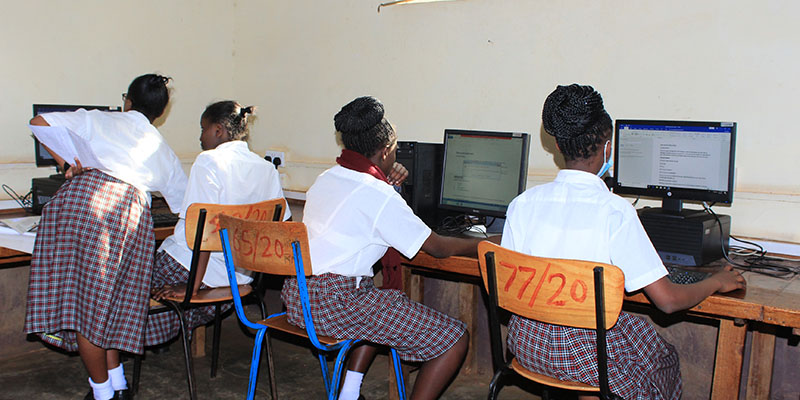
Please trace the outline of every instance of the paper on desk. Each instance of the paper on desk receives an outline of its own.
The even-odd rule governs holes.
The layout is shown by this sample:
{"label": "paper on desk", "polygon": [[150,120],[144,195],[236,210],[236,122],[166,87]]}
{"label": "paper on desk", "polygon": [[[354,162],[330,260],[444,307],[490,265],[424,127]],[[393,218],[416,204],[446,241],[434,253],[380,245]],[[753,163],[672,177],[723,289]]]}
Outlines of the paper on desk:
{"label": "paper on desk", "polygon": [[41,216],[28,216],[26,217],[10,218],[6,218],[0,219],[0,225],[4,225],[8,227],[21,234],[35,230],[38,226]]}
{"label": "paper on desk", "polygon": [[68,163],[73,164],[76,157],[79,160],[84,168],[91,168],[104,169],[102,164],[97,157],[91,148],[89,141],[79,136],[65,127],[59,126],[43,126],[29,125],[29,127],[38,140],[62,158]]}

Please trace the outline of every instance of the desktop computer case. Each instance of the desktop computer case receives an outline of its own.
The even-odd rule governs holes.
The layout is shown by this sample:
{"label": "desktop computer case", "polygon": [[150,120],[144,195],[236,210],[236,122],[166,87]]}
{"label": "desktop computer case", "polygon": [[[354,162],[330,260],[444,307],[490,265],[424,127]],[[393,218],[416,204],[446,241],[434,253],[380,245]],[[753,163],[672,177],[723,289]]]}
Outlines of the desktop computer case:
{"label": "desktop computer case", "polygon": [[409,175],[402,185],[400,192],[403,197],[416,215],[420,217],[427,225],[434,227],[440,223],[441,214],[438,209],[438,200],[441,183],[443,156],[443,144],[408,141],[398,141],[397,162],[401,163],[408,170]]}
{"label": "desktop computer case", "polygon": [[41,215],[43,207],[56,193],[65,181],[64,175],[52,175],[47,178],[32,178],[32,211],[34,214]]}
{"label": "desktop computer case", "polygon": [[698,266],[707,264],[723,257],[723,247],[727,253],[729,244],[731,218],[727,215],[719,215],[720,225],[713,215],[702,212],[686,217],[657,213],[646,208],[639,211],[639,218],[650,239],[662,260],[666,263],[687,266]]}

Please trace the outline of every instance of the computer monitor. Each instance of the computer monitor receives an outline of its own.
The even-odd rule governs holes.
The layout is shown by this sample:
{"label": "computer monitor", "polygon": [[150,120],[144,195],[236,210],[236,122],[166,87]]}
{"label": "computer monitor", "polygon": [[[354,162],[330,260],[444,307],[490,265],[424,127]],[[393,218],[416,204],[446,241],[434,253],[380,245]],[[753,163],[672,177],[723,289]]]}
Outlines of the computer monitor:
{"label": "computer monitor", "polygon": [[529,148],[529,137],[528,133],[476,131],[447,129],[444,135],[444,156],[442,172],[442,181],[438,207],[476,216],[504,217],[509,203],[525,189],[526,184]]}
{"label": "computer monitor", "polygon": [[640,195],[662,199],[662,213],[682,215],[682,200],[724,203],[731,203],[733,199],[734,183],[734,166],[736,122],[657,121],[653,120],[617,120],[615,127],[614,178],[613,191],[618,194]]}
{"label": "computer monitor", "polygon": [[[34,117],[40,114],[55,112],[64,112],[75,111],[82,108],[87,110],[91,110],[95,109],[105,111],[111,110],[108,106],[86,105],[45,104],[33,104],[33,115]],[[38,140],[34,136],[35,148],[35,162],[37,167],[57,166],[55,159],[50,155]]]}

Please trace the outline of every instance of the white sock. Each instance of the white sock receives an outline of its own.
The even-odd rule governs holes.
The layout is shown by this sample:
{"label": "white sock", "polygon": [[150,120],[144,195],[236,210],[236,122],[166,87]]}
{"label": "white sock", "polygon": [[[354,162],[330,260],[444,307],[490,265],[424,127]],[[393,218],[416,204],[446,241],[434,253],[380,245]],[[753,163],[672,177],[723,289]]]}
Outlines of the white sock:
{"label": "white sock", "polygon": [[123,390],[128,388],[126,379],[124,374],[123,365],[121,362],[117,367],[108,371],[109,380],[111,381],[111,384],[114,391]]}
{"label": "white sock", "polygon": [[93,396],[95,400],[109,400],[113,398],[114,394],[114,390],[111,384],[111,380],[109,379],[104,382],[98,384],[93,381],[89,377],[89,382],[91,387],[93,391]]}
{"label": "white sock", "polygon": [[363,380],[364,374],[355,371],[347,370],[344,382],[341,389],[339,397],[340,400],[357,400],[359,396],[360,392],[361,385]]}

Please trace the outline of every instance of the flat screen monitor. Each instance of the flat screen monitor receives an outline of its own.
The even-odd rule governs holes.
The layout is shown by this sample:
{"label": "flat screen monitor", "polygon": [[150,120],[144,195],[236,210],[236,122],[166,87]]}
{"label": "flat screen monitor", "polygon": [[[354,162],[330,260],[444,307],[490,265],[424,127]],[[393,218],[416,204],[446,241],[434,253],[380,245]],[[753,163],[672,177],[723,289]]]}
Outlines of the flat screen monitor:
{"label": "flat screen monitor", "polygon": [[[91,110],[95,109],[105,111],[111,110],[108,106],[86,105],[45,104],[33,104],[33,115],[34,117],[40,114],[55,112],[66,112],[75,111],[82,108],[87,110]],[[35,162],[37,167],[57,166],[55,159],[51,156],[36,138],[34,136],[35,148]]]}
{"label": "flat screen monitor", "polygon": [[444,135],[444,158],[442,172],[442,183],[439,199],[439,207],[478,216],[504,217],[509,203],[525,189],[526,184],[529,149],[529,137],[528,133],[477,131],[447,129]]}
{"label": "flat screen monitor", "polygon": [[733,202],[736,122],[657,121],[653,120],[617,120],[615,127],[614,178],[613,191],[618,194],[640,195],[662,199],[662,211],[666,213],[681,214],[682,200],[727,203]]}

